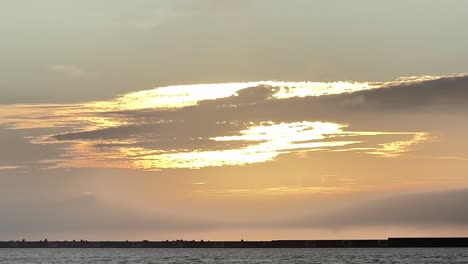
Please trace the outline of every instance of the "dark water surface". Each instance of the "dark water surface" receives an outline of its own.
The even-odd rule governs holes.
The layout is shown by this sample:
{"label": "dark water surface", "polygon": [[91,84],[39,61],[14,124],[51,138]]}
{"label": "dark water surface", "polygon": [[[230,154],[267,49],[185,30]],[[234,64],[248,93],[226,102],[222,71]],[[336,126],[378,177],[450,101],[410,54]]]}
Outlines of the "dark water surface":
{"label": "dark water surface", "polygon": [[379,248],[375,249],[0,249],[0,264],[22,263],[35,264],[61,264],[90,263],[113,263],[117,264],[130,263],[236,263],[273,263],[277,264],[296,263],[416,263],[468,263],[468,248],[448,248],[404,249]]}

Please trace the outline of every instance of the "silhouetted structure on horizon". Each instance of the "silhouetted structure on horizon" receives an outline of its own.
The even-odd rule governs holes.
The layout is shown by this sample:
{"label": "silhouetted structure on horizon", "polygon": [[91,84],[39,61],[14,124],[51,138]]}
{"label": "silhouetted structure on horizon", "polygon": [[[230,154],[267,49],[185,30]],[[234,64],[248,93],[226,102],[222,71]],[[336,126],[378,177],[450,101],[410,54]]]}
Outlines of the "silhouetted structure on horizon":
{"label": "silhouetted structure on horizon", "polygon": [[468,247],[468,237],[460,237],[456,238],[389,238],[385,240],[283,240],[261,241],[193,241],[178,240],[172,241],[150,241],[146,240],[140,241],[89,241],[85,240],[75,241],[49,241],[46,239],[42,241],[6,241],[0,242],[0,248],[390,248],[421,247]]}

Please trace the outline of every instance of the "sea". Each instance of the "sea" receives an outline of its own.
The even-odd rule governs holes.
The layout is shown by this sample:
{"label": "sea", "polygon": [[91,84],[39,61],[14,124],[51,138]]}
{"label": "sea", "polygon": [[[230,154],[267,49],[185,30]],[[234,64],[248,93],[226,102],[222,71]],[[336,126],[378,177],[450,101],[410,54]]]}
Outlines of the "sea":
{"label": "sea", "polygon": [[468,263],[468,248],[406,248],[402,249],[390,248],[358,249],[257,249],[250,248],[246,249],[79,249],[0,249],[0,264],[9,264],[25,263],[30,264],[67,264],[90,263],[141,264],[172,263],[176,264],[191,263],[244,263],[249,264],[272,263],[283,264],[292,263],[296,264],[307,263],[347,263],[409,263],[413,264],[426,263],[430,264],[439,263]]}

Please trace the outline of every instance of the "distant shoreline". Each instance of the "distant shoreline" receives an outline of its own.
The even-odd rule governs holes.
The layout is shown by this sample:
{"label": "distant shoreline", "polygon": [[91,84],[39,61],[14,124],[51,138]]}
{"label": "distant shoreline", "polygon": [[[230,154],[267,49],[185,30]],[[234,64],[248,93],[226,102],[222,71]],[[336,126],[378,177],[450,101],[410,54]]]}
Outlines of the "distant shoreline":
{"label": "distant shoreline", "polygon": [[24,241],[0,241],[0,248],[406,248],[429,247],[468,247],[468,237],[454,237],[450,238],[432,237],[424,238],[391,238],[380,240],[367,239],[351,240],[282,240],[260,241],[190,241],[183,240],[167,241],[88,241],[84,240],[76,241]]}

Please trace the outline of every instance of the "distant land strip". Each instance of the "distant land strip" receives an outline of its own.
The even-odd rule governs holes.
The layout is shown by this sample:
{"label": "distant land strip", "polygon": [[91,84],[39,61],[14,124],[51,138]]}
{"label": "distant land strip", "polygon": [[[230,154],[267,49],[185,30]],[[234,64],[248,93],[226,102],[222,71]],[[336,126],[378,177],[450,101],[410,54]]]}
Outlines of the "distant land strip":
{"label": "distant land strip", "polygon": [[390,238],[383,240],[373,240],[369,239],[355,240],[283,240],[261,241],[196,241],[192,240],[156,241],[150,241],[146,240],[140,241],[90,241],[84,240],[74,241],[49,241],[46,239],[42,241],[0,241],[0,248],[405,248],[428,247],[468,247],[468,237],[458,237],[448,238],[448,237],[432,238]]}

